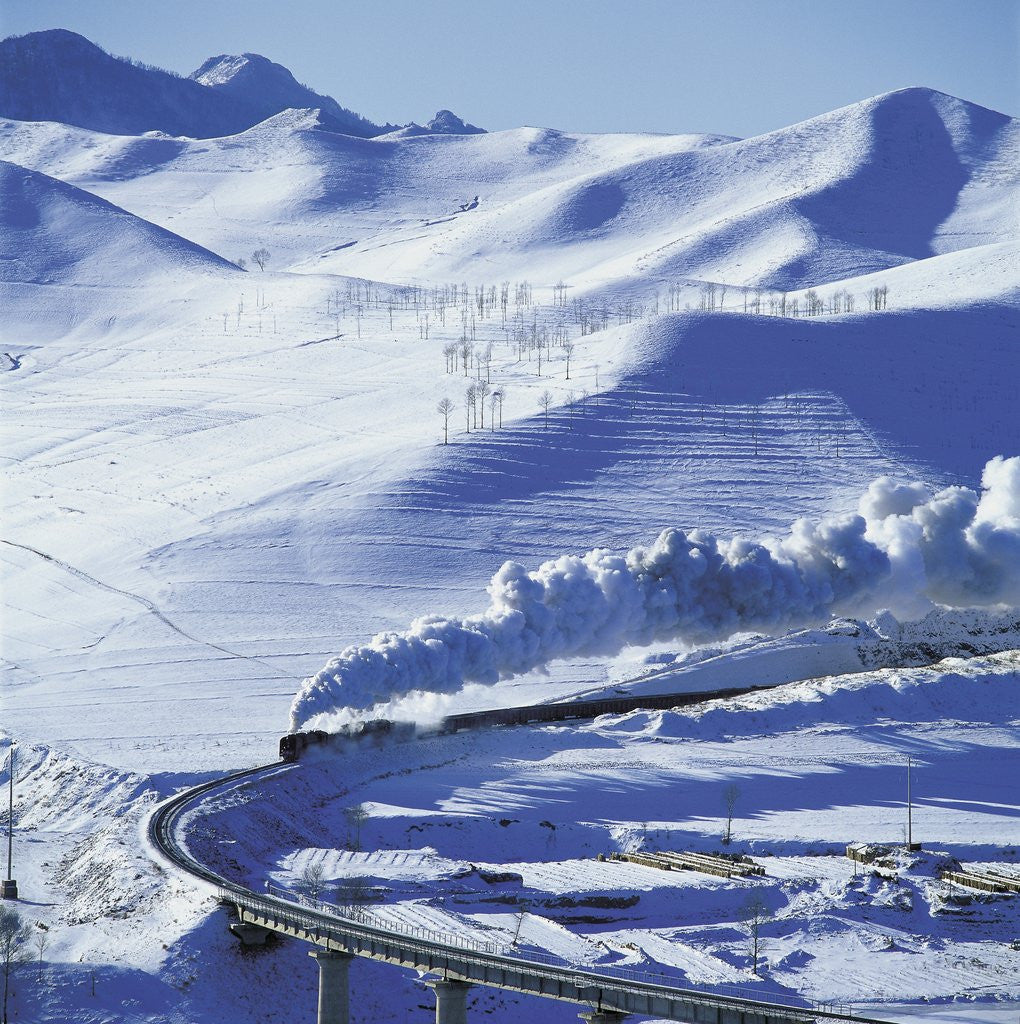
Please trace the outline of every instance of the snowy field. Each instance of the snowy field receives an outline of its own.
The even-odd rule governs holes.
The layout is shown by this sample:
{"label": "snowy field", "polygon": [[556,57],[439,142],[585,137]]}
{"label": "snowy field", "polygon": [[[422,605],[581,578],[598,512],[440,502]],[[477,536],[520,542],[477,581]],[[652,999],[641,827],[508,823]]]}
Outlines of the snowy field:
{"label": "snowy field", "polygon": [[[759,538],[785,534],[794,520],[853,513],[875,478],[979,489],[989,459],[1020,455],[1017,122],[952,97],[916,88],[888,94],[757,139],[654,135],[584,136],[533,128],[472,136],[399,134],[361,140],[321,130],[315,111],[288,111],[227,139],[110,135],[51,122],[0,121],[0,352],[3,356],[3,751],[18,742],[15,865],[27,919],[47,925],[43,964],[18,976],[15,1021],[283,1021],[313,1010],[313,966],[296,944],[242,957],[214,900],[151,863],[138,830],[157,799],[225,770],[271,760],[301,684],[345,648],[423,616],[480,614],[499,566],[651,543],[666,526]],[[415,719],[618,690],[658,692],[793,681],[788,687],[699,711],[644,712],[587,723],[431,738],[304,763],[189,826],[191,844],[234,877],[300,889],[309,864],[321,864],[325,886],[371,891],[371,914],[524,946],[576,963],[617,964],[686,979],[850,1003],[891,1020],[1000,1023],[1020,1013],[1019,897],[955,893],[936,874],[952,858],[1020,873],[1020,716],[1015,609],[941,613],[915,626],[931,605],[919,589],[905,615],[900,584],[870,591],[857,626],[820,614],[772,638],[756,625],[705,642],[659,637],[652,646],[578,654],[497,683],[394,698],[384,712]],[[751,855],[767,874],[746,882],[596,858],[598,854],[721,849],[728,785],[739,787],[728,851]],[[364,1021],[429,1020],[432,995],[404,973],[362,961],[352,971]],[[995,492],[997,596],[1016,594],[1020,481]],[[913,760],[917,854],[895,853],[877,875],[841,855],[848,842],[903,844],[906,757]],[[477,993],[493,1021],[568,1019],[571,1008]],[[750,892],[767,907],[761,978],[751,973],[741,914]],[[263,244],[272,252],[265,271],[231,262]],[[344,811],[358,803],[368,817],[355,840]],[[445,442],[440,399],[453,401]]]}

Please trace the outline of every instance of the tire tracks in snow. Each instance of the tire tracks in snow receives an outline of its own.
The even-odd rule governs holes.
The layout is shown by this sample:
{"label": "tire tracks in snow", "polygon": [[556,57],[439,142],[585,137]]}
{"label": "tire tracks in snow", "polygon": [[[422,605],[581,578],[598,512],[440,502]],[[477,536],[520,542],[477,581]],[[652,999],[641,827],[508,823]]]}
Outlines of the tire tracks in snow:
{"label": "tire tracks in snow", "polygon": [[177,625],[153,602],[144,596],[113,586],[98,579],[70,564],[31,546],[0,538],[0,543],[28,552],[52,564],[73,576],[104,591],[124,597],[140,605],[172,631],[190,642],[213,649],[230,657],[247,661],[260,666],[272,672],[274,676],[284,676],[300,683],[301,679],[258,658],[241,654],[215,643],[193,635]]}

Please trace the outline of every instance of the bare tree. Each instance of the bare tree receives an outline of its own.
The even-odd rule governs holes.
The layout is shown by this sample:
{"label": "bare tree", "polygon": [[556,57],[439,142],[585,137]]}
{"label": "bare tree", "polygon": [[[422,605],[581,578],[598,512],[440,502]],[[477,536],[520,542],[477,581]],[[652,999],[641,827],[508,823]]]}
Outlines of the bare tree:
{"label": "bare tree", "polygon": [[454,409],[454,403],[447,397],[445,397],[438,402],[437,410],[444,420],[444,444],[448,444],[448,435],[449,419],[451,414]]}
{"label": "bare tree", "polygon": [[345,809],[344,814],[350,829],[353,834],[353,850],[358,853],[361,849],[361,832],[362,826],[368,817],[368,813],[363,804],[358,804]]}
{"label": "bare tree", "polygon": [[575,344],[571,341],[565,341],[562,346],[565,355],[566,365],[566,379],[570,380],[570,361],[575,349]]}
{"label": "bare tree", "polygon": [[8,1024],[8,1004],[11,977],[18,967],[29,959],[28,941],[31,933],[14,907],[0,906],[0,970],[3,976],[3,993],[2,1014],[3,1024]]}
{"label": "bare tree", "polygon": [[251,258],[258,266],[260,271],[264,271],[266,263],[270,260],[271,255],[268,249],[263,246],[254,250],[251,254]]}
{"label": "bare tree", "polygon": [[502,428],[502,411],[506,393],[505,388],[498,388],[494,390],[492,398],[493,402],[498,403],[499,413],[499,427]]}
{"label": "bare tree", "polygon": [[472,354],[474,346],[470,339],[464,333],[459,342],[459,346],[465,378],[468,374],[468,370],[470,358]]}
{"label": "bare tree", "polygon": [[444,346],[443,353],[446,360],[446,369],[449,374],[455,372],[457,359],[458,348],[456,344],[451,342]]}
{"label": "bare tree", "polygon": [[735,783],[731,783],[725,789],[723,795],[727,815],[726,830],[722,840],[724,844],[730,844],[732,837],[732,823],[734,815],[735,807],[740,796],[740,789]]}
{"label": "bare tree", "polygon": [[544,412],[544,425],[546,430],[548,430],[548,420],[549,410],[553,400],[552,396],[549,391],[544,391],[539,400]]}
{"label": "bare tree", "polygon": [[491,389],[488,383],[484,381],[480,381],[476,386],[476,394],[481,413],[481,429],[484,429],[484,413],[486,400],[491,392]]}
{"label": "bare tree", "polygon": [[246,258],[242,257],[238,257],[234,262],[239,269],[245,270],[247,266],[247,262]]}
{"label": "bare tree", "polygon": [[325,869],[321,860],[317,861],[310,860],[305,863],[300,876],[302,890],[311,899],[317,901],[322,891],[325,874]]}
{"label": "bare tree", "polygon": [[749,944],[749,949],[752,959],[752,972],[757,976],[761,944],[761,930],[770,918],[770,914],[767,907],[759,896],[755,895],[749,898],[741,909],[741,918],[748,930]]}
{"label": "bare tree", "polygon": [[371,889],[366,879],[360,876],[350,876],[342,879],[337,888],[336,899],[338,905],[349,910],[355,910],[369,902],[371,898]]}
{"label": "bare tree", "polygon": [[43,960],[45,952],[49,944],[49,934],[48,927],[42,922],[36,922],[36,931],[33,943],[38,954],[38,970],[37,981],[41,986],[43,979]]}
{"label": "bare tree", "polygon": [[464,400],[466,419],[466,431],[470,433],[471,427],[471,422],[472,412],[474,408],[476,399],[476,386],[473,383],[466,388],[465,393]]}

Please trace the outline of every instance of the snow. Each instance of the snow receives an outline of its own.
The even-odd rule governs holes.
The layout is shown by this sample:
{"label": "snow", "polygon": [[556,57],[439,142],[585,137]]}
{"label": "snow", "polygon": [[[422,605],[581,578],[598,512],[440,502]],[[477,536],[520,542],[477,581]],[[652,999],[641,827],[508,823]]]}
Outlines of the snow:
{"label": "snow", "polygon": [[[50,926],[41,986],[29,973],[17,982],[16,1020],[288,1020],[312,1006],[313,966],[295,943],[252,959],[240,956],[210,895],[152,863],[137,837],[156,800],[227,769],[271,760],[299,684],[344,648],[430,613],[463,618],[487,606],[486,583],[508,558],[528,567],[602,546],[623,553],[670,527],[760,538],[783,534],[795,519],[850,515],[876,477],[898,481],[871,495],[876,508],[961,485],[942,505],[973,517],[956,531],[996,555],[1003,588],[1017,582],[1013,462],[1020,449],[1015,121],[949,96],[920,89],[887,94],[763,137],[582,135],[538,127],[470,136],[403,131],[368,140],[333,133],[313,103],[217,139],[112,134],[41,119],[0,122],[0,350],[4,354],[3,749],[18,741],[15,867],[27,916]],[[435,738],[304,762],[188,821],[188,843],[238,878],[296,887],[305,863],[321,859],[330,882],[366,877],[381,897],[367,912],[500,941],[582,963],[631,965],[681,978],[848,1001],[895,1019],[998,1022],[1017,1012],[1015,899],[979,896],[954,904],[934,874],[943,859],[1014,866],[1018,836],[1016,610],[934,611],[924,603],[907,616],[827,621],[778,637],[744,633],[706,645],[661,638],[648,647],[586,653],[493,685],[397,698],[385,712],[429,722],[449,712],[624,690],[637,693],[790,682],[730,704]],[[765,878],[745,883],[594,858],[636,847],[719,850],[727,784],[740,786],[732,847],[767,866]],[[492,384],[506,389],[501,424],[465,431],[463,389],[485,369],[445,371],[443,349],[465,330],[493,349]],[[896,883],[860,873],[841,853],[848,841],[902,842],[905,757],[913,758],[919,856],[898,861]],[[417,981],[390,967],[358,962],[352,976],[372,1021],[404,1020],[432,1003]],[[853,292],[854,311],[813,317],[768,316],[768,296],[809,290]],[[765,979],[750,975],[739,907],[753,888],[777,914],[766,933]],[[507,1020],[562,1020],[565,1007],[480,991],[472,1014]],[[909,508],[871,539],[899,559],[936,520]],[[539,375],[531,330],[570,331],[572,363],[554,342]],[[478,317],[474,288],[510,283],[506,325],[497,304]],[[369,810],[359,851],[350,851],[344,809],[359,801]],[[265,273],[233,264],[263,243],[272,251]],[[447,395],[457,403],[447,446],[435,403]],[[868,310],[866,289],[886,286],[888,308]],[[722,310],[700,309],[708,281]],[[580,307],[601,329],[580,335]],[[901,557],[896,587],[918,568]]]}

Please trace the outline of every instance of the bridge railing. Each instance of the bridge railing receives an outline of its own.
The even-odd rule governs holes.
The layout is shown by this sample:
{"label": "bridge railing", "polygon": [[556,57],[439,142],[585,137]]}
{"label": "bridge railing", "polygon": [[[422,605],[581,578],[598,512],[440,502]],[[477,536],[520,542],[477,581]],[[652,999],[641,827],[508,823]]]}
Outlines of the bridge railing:
{"label": "bridge railing", "polygon": [[[770,1004],[794,1012],[809,1013],[814,1011],[834,1016],[853,1015],[853,1003],[834,1003],[814,1004],[807,1001],[795,1002],[788,995],[725,983],[711,984],[693,982],[663,973],[609,964],[577,963],[541,951],[517,947],[512,943],[490,943],[449,932],[379,916],[361,906],[343,906],[307,897],[268,883],[266,900],[255,894],[240,901],[271,916],[282,912],[311,931],[348,928],[355,933],[363,929],[384,937],[402,935],[426,952],[447,950],[480,965],[498,960],[511,969],[532,966],[547,977],[555,975],[557,980],[576,981],[581,989],[615,981],[662,990],[664,994],[682,998],[685,994]],[[227,899],[238,901],[237,894],[224,894]],[[480,954],[485,960],[476,959],[469,954]]]}

